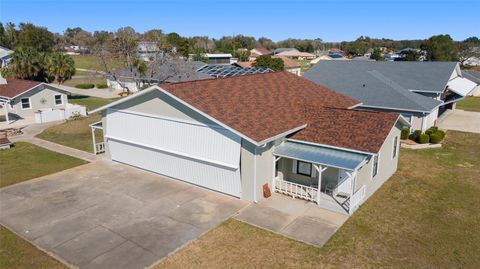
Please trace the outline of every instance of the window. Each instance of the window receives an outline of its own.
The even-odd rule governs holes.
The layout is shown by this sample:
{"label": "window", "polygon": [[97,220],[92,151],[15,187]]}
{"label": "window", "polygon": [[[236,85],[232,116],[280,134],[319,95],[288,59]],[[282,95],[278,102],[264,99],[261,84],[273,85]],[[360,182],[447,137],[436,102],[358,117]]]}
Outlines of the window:
{"label": "window", "polygon": [[31,107],[30,98],[22,98],[21,101],[21,105],[22,109],[30,109]]}
{"label": "window", "polygon": [[311,176],[312,170],[312,164],[310,163],[299,161],[297,161],[297,174],[308,176]]}
{"label": "window", "polygon": [[393,159],[396,157],[397,153],[398,142],[398,138],[397,136],[394,138],[392,158]]}
{"label": "window", "polygon": [[63,104],[62,95],[55,95],[54,98],[55,105],[61,105]]}
{"label": "window", "polygon": [[378,161],[379,155],[375,155],[373,161],[373,171],[372,178],[376,176],[378,172]]}

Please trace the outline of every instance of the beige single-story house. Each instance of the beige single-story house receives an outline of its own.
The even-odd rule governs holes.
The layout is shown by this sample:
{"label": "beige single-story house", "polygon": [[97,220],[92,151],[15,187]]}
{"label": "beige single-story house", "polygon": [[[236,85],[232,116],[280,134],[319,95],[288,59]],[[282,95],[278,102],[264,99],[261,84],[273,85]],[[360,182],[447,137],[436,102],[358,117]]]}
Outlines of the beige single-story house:
{"label": "beige single-story house", "polygon": [[102,115],[102,120],[91,125],[93,135],[97,131],[103,131],[104,142],[98,143],[94,140],[95,153],[105,152],[109,159],[158,173],[176,179],[253,202],[264,200],[264,189],[312,202],[326,208],[350,215],[397,170],[400,131],[406,122],[398,113],[361,111],[350,109],[359,102],[288,72],[278,72],[165,84],[150,88],[92,111]]}
{"label": "beige single-story house", "polygon": [[52,121],[68,119],[70,117],[77,114],[85,116],[87,111],[84,106],[75,105],[68,103],[68,91],[61,89],[45,83],[34,81],[6,78],[0,78],[0,110],[4,112],[2,126],[7,127],[10,123],[24,119],[28,120],[32,123],[42,123]]}

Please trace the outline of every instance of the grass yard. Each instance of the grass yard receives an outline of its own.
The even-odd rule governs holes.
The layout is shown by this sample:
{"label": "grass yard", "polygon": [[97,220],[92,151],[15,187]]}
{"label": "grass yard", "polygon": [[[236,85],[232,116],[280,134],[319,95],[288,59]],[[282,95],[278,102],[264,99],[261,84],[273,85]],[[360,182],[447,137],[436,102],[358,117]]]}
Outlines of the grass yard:
{"label": "grass yard", "polygon": [[69,104],[70,103],[86,106],[88,112],[89,111],[108,104],[120,98],[108,99],[90,96],[76,95],[72,95],[68,97]]}
{"label": "grass yard", "polygon": [[469,96],[464,99],[458,102],[457,103],[457,108],[460,109],[468,111],[480,112],[480,97]]}
{"label": "grass yard", "polygon": [[[64,123],[50,127],[45,130],[36,137],[63,145],[85,151],[93,153],[92,138],[90,124],[101,120],[101,116],[97,114],[94,114],[87,117],[75,120],[69,120]],[[107,99],[95,97],[81,96],[69,96],[69,102],[74,104],[85,105],[89,111],[107,104],[117,99]],[[103,135],[101,130],[96,130],[96,141],[99,142],[103,141]]]}
{"label": "grass yard", "polygon": [[74,87],[79,84],[91,83],[92,84],[106,84],[106,79],[102,77],[94,76],[90,76],[92,77],[79,78],[75,78],[75,77],[69,80],[65,81],[64,85],[72,87]]}
{"label": "grass yard", "polygon": [[48,255],[10,231],[4,227],[0,225],[0,268],[6,269],[37,268],[51,269],[62,268],[68,268],[68,267]]}
{"label": "grass yard", "polygon": [[[75,66],[76,68],[85,69],[104,71],[104,67],[100,59],[95,55],[91,54],[88,54],[84,55],[72,55],[73,60],[74,58]],[[123,63],[119,60],[112,59],[107,63],[113,68],[121,68]]]}
{"label": "grass yard", "polygon": [[61,171],[87,163],[88,162],[69,156],[48,150],[29,143],[21,142],[16,142],[12,148],[5,150],[0,150],[0,187],[6,186],[31,179]]}
{"label": "grass yard", "polygon": [[311,68],[312,65],[310,63],[311,60],[296,60],[299,65],[300,63],[301,67],[301,71],[302,73],[307,71],[307,70]]}
{"label": "grass yard", "polygon": [[171,256],[154,268],[307,268],[480,268],[480,213],[478,205],[480,204],[480,134],[449,131],[442,149],[414,150],[401,149],[399,171],[359,209],[339,230],[323,248],[316,248],[234,220],[229,220]]}

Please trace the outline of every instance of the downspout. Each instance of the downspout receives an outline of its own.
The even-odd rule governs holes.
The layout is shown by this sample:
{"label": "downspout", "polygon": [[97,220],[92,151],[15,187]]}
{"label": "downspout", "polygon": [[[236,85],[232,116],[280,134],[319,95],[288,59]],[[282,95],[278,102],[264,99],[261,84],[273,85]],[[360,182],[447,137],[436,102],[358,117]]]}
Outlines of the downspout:
{"label": "downspout", "polygon": [[253,188],[253,194],[254,202],[257,203],[256,185],[257,183],[257,168],[256,170],[257,163],[256,158],[257,160],[257,148],[255,145],[254,152],[254,174],[253,183],[254,181]]}

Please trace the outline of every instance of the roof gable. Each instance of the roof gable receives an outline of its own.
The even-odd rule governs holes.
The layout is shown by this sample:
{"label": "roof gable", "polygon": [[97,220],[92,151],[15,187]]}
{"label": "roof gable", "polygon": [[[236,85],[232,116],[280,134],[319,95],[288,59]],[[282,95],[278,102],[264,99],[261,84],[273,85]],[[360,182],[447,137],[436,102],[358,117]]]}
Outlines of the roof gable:
{"label": "roof gable", "polygon": [[7,78],[7,84],[0,84],[0,96],[9,98],[13,98],[25,92],[30,90],[35,87],[43,83],[36,81],[23,80],[17,79],[11,79]]}

